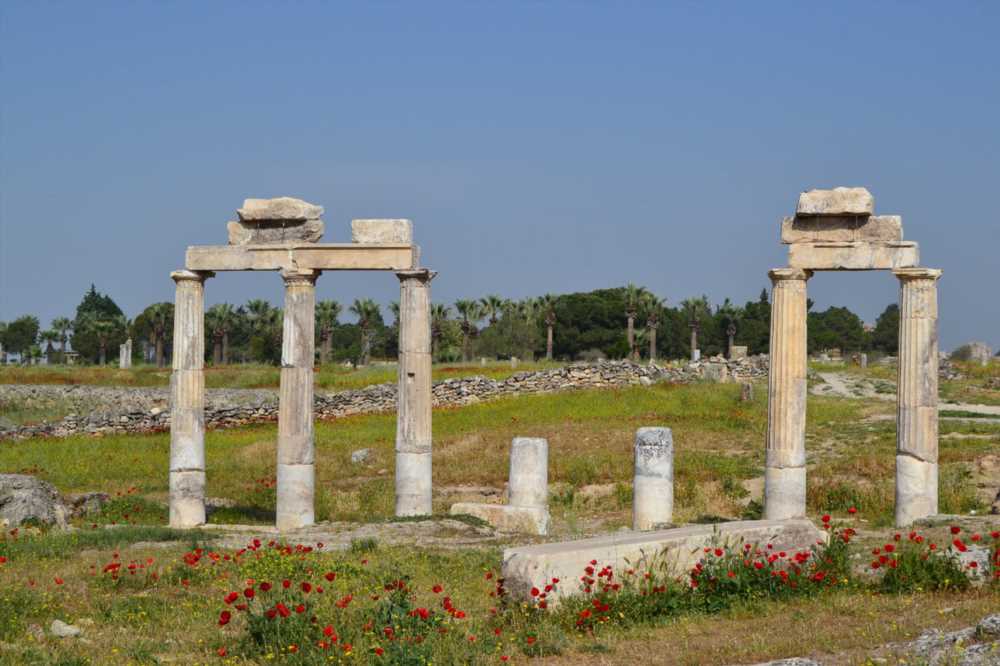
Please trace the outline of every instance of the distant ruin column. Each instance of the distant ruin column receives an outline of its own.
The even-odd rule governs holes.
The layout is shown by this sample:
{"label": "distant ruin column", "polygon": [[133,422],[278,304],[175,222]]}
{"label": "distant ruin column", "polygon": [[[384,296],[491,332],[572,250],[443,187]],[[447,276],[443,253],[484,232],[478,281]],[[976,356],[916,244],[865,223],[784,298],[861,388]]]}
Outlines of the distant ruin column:
{"label": "distant ruin column", "polygon": [[205,523],[204,380],[204,280],[215,273],[180,270],[170,274],[176,285],[173,343],[173,360],[171,380],[171,426],[169,488],[169,525],[176,528],[189,528]]}
{"label": "distant ruin column", "polygon": [[295,529],[313,524],[315,519],[314,506],[315,471],[314,430],[313,425],[315,310],[315,283],[320,271],[308,270],[298,271],[286,270],[281,273],[285,284],[285,295],[282,337],[282,364],[280,378],[277,453],[277,482],[276,525],[279,530]]}
{"label": "distant ruin column", "polygon": [[397,272],[401,284],[398,377],[395,494],[395,516],[431,515],[432,511],[432,398],[431,359],[430,282],[436,274],[425,269]]}
{"label": "distant ruin column", "polygon": [[938,378],[937,281],[943,273],[940,269],[912,268],[893,271],[900,282],[900,320],[899,335],[895,520],[897,526],[908,526],[918,519],[938,514]]}
{"label": "distant ruin column", "polygon": [[769,274],[773,284],[770,336],[770,356],[768,422],[765,479],[765,519],[782,520],[804,516],[806,507],[805,427],[806,423],[807,375],[807,293],[806,284],[812,273],[806,270],[786,268],[772,270]]}
{"label": "distant ruin column", "polygon": [[672,522],[673,496],[673,441],[671,428],[662,427],[642,427],[636,432],[634,446],[633,521],[633,530],[639,531],[652,529],[658,525]]}

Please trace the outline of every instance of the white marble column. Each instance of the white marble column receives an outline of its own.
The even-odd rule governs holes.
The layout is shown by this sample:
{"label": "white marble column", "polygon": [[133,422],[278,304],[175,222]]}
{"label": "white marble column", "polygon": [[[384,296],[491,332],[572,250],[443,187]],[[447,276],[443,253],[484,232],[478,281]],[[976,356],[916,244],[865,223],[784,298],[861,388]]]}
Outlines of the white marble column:
{"label": "white marble column", "polygon": [[400,314],[395,489],[395,516],[431,515],[432,511],[432,370],[430,308],[431,304],[430,283],[436,274],[426,269],[397,272],[401,285]]}
{"label": "white marble column", "polygon": [[510,506],[539,508],[547,509],[548,491],[548,476],[547,472],[548,456],[548,441],[543,438],[517,437],[512,440],[509,473],[508,502]]}
{"label": "white marble column", "polygon": [[943,272],[935,269],[912,268],[893,271],[900,282],[900,322],[899,335],[895,520],[898,527],[911,525],[915,521],[938,513],[938,334],[937,281]]}
{"label": "white marble column", "polygon": [[784,268],[772,270],[769,274],[772,281],[768,423],[766,446],[765,490],[764,517],[770,520],[781,520],[805,516],[806,507],[806,468],[805,441],[807,382],[807,281],[812,275],[810,271]]}
{"label": "white marble column", "polygon": [[294,529],[314,524],[315,519],[314,506],[315,472],[314,429],[313,423],[315,312],[315,283],[320,271],[287,271],[282,271],[285,288],[282,341],[282,363],[280,379],[277,454],[277,492],[276,525],[279,530]]}
{"label": "white marble column", "polygon": [[197,272],[182,270],[170,273],[176,284],[171,385],[171,425],[169,487],[169,525],[176,528],[189,528],[205,523],[205,493],[204,358],[204,280],[215,275],[210,272]]}
{"label": "white marble column", "polygon": [[673,441],[671,428],[662,427],[644,427],[637,430],[634,443],[633,525],[633,530],[639,531],[652,529],[658,525],[672,522],[673,496]]}

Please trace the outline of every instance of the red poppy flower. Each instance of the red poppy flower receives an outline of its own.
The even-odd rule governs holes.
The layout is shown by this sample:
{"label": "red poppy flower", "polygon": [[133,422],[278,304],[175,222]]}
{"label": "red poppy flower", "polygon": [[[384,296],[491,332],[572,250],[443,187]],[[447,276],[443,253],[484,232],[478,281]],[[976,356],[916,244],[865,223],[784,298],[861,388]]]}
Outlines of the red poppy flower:
{"label": "red poppy flower", "polygon": [[231,618],[231,613],[227,610],[225,610],[220,613],[220,616],[218,622],[219,626],[224,626],[230,622]]}
{"label": "red poppy flower", "polygon": [[853,506],[848,509],[848,513],[853,515],[857,513],[857,509]]}
{"label": "red poppy flower", "polygon": [[255,594],[255,590],[251,587],[249,587],[244,590],[244,596],[248,599],[252,599]]}
{"label": "red poppy flower", "polygon": [[228,605],[232,604],[239,596],[239,595],[236,591],[231,592],[225,597],[224,602]]}
{"label": "red poppy flower", "polygon": [[306,608],[304,604],[300,604],[296,606],[295,611],[300,614],[304,612]]}
{"label": "red poppy flower", "polygon": [[264,592],[270,591],[269,590],[273,587],[270,583],[265,581],[260,584],[260,589]]}
{"label": "red poppy flower", "polygon": [[829,523],[832,517],[828,514],[824,514],[821,518],[822,522],[827,523]]}
{"label": "red poppy flower", "polygon": [[443,590],[443,589],[442,585],[438,584],[437,584],[433,586],[432,591],[436,594],[440,594]]}
{"label": "red poppy flower", "polygon": [[958,526],[950,526],[950,531],[952,535],[956,535],[960,533],[962,529]]}
{"label": "red poppy flower", "polygon": [[336,573],[332,572],[327,572],[324,577],[329,582],[330,582],[334,581],[336,577]]}
{"label": "red poppy flower", "polygon": [[291,582],[287,579],[282,581],[282,587],[286,589],[290,588]]}
{"label": "red poppy flower", "polygon": [[967,552],[967,547],[961,539],[955,539],[953,542],[954,547],[961,552]]}
{"label": "red poppy flower", "polygon": [[384,653],[384,649],[380,647],[376,647],[374,651],[377,656],[381,657]]}
{"label": "red poppy flower", "polygon": [[278,603],[275,607],[278,613],[281,617],[286,618],[290,616],[290,610],[282,603]]}
{"label": "red poppy flower", "polygon": [[311,592],[312,588],[311,584],[305,581],[301,583],[301,589],[304,593],[308,593]]}
{"label": "red poppy flower", "polygon": [[224,647],[218,647],[217,652],[218,656],[223,657],[227,656],[227,649]]}

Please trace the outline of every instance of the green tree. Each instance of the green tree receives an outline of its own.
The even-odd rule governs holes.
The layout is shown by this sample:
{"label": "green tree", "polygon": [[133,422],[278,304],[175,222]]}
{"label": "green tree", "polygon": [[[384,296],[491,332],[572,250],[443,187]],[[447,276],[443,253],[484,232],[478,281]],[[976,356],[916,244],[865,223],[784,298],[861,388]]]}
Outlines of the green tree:
{"label": "green tree", "polygon": [[30,349],[35,344],[39,334],[40,326],[38,318],[32,315],[25,315],[8,323],[3,333],[2,341],[4,349],[18,353],[23,359],[27,356]]}
{"label": "green tree", "polygon": [[538,307],[543,316],[546,329],[546,360],[553,361],[554,337],[554,328],[557,321],[556,308],[557,300],[556,296],[550,294],[546,294],[538,298]]}
{"label": "green tree", "polygon": [[359,365],[366,366],[370,360],[373,330],[381,319],[380,309],[379,305],[369,298],[356,299],[350,308],[350,312],[358,317],[358,326],[361,332],[361,346],[359,360]]}
{"label": "green tree", "polygon": [[59,363],[65,363],[66,355],[66,345],[69,339],[69,335],[73,327],[73,321],[66,317],[57,317],[51,323],[51,328],[56,334],[60,346],[59,353]]}
{"label": "green tree", "polygon": [[455,302],[455,308],[460,317],[460,327],[462,334],[462,361],[467,363],[470,359],[470,340],[476,334],[478,322],[484,317],[483,309],[479,301],[469,299],[461,299]]}
{"label": "green tree", "polygon": [[865,337],[863,323],[859,317],[848,309],[843,307],[830,307],[826,311],[808,314],[808,327],[807,336],[809,353],[835,348],[839,348],[842,352],[859,351],[864,348]]}
{"label": "green tree", "polygon": [[657,332],[664,314],[665,304],[665,300],[660,298],[651,292],[647,292],[644,297],[641,306],[641,311],[646,320],[645,329],[649,344],[649,362],[655,362],[657,358]]}
{"label": "green tree", "polygon": [[[70,339],[73,349],[83,357],[95,361],[100,361],[103,344],[105,361],[107,348],[119,345],[125,341],[127,334],[126,326],[121,324],[119,318],[124,319],[124,313],[110,297],[97,291],[92,284],[77,307],[73,325],[73,334]],[[108,324],[97,326],[97,322],[105,322]]]}
{"label": "green tree", "polygon": [[505,300],[496,294],[490,294],[480,300],[483,310],[483,315],[487,317],[491,326],[497,323],[499,317],[502,312]]}
{"label": "green tree", "polygon": [[898,354],[900,313],[898,304],[894,303],[886,307],[876,320],[875,326],[870,338],[872,349],[893,355]]}
{"label": "green tree", "polygon": [[440,348],[440,342],[448,322],[449,321],[450,307],[439,303],[435,303],[431,305],[431,328],[432,350],[432,359],[438,359]]}
{"label": "green tree", "polygon": [[332,300],[323,300],[316,304],[315,314],[316,324],[316,328],[319,332],[320,336],[320,360],[321,364],[325,364],[329,361],[334,330],[338,324],[338,319],[341,313],[342,309],[341,305],[336,301]]}
{"label": "green tree", "polygon": [[710,312],[710,307],[706,296],[686,299],[680,304],[686,316],[688,325],[691,332],[690,347],[691,359],[694,360],[695,356],[695,352],[698,348],[698,335],[704,323],[704,320]]}
{"label": "green tree", "polygon": [[209,337],[213,340],[213,363],[217,365],[229,363],[229,335],[236,325],[236,312],[232,305],[223,302],[209,308],[205,315],[205,327]]}
{"label": "green tree", "polygon": [[86,341],[92,341],[96,348],[98,364],[105,365],[107,361],[107,349],[119,345],[126,339],[128,323],[123,315],[110,317],[87,311],[75,324],[75,334],[74,341],[78,337],[85,336]]}
{"label": "green tree", "polygon": [[629,356],[633,359],[638,359],[638,352],[635,337],[635,321],[643,302],[645,295],[649,292],[643,287],[639,287],[632,283],[628,283],[624,288],[624,292],[626,323],[626,338],[629,352]]}

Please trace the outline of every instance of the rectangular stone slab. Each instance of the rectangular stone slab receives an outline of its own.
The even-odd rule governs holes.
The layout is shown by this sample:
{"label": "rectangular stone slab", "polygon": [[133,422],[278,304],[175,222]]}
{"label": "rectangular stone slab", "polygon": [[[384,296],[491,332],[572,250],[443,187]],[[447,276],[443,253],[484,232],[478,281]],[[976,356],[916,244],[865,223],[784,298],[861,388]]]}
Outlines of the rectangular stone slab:
{"label": "rectangular stone slab", "polygon": [[471,515],[484,520],[501,532],[516,533],[535,535],[547,535],[550,517],[547,509],[540,507],[525,507],[493,504],[464,502],[452,505],[449,512],[452,515]]}
{"label": "rectangular stone slab", "polygon": [[288,244],[230,246],[191,246],[187,249],[185,265],[188,270],[203,271],[283,270],[388,270],[392,271],[411,270],[416,265],[417,247],[413,245],[320,244],[318,244]]}
{"label": "rectangular stone slab", "polygon": [[782,222],[781,231],[781,242],[785,244],[804,242],[852,242],[861,241],[894,242],[902,241],[903,237],[901,216],[895,215],[864,217],[860,216],[846,217],[785,217]]}
{"label": "rectangular stone slab", "polygon": [[357,243],[380,244],[411,244],[413,239],[412,222],[407,219],[354,219],[351,224],[352,234],[352,242]]}
{"label": "rectangular stone slab", "polygon": [[712,525],[698,525],[648,532],[621,532],[580,540],[511,548],[504,551],[502,569],[506,587],[518,599],[529,599],[531,587],[543,588],[554,577],[561,581],[549,596],[550,600],[580,593],[579,580],[590,560],[597,560],[599,568],[610,564],[616,573],[630,567],[640,572],[652,559],[666,557],[675,575],[684,576],[703,555],[703,548],[712,545],[730,544],[739,547],[744,542],[762,544],[773,543],[776,550],[794,551],[807,549],[818,542],[826,542],[827,534],[805,519],[780,521],[737,521]]}
{"label": "rectangular stone slab", "polygon": [[801,193],[797,204],[796,215],[801,216],[867,216],[874,213],[874,198],[866,188],[860,187],[839,187],[832,189],[815,189]]}
{"label": "rectangular stone slab", "polygon": [[849,242],[839,243],[795,243],[789,245],[788,267],[815,271],[830,270],[889,270],[919,266],[919,251],[917,243],[902,241],[893,243]]}

